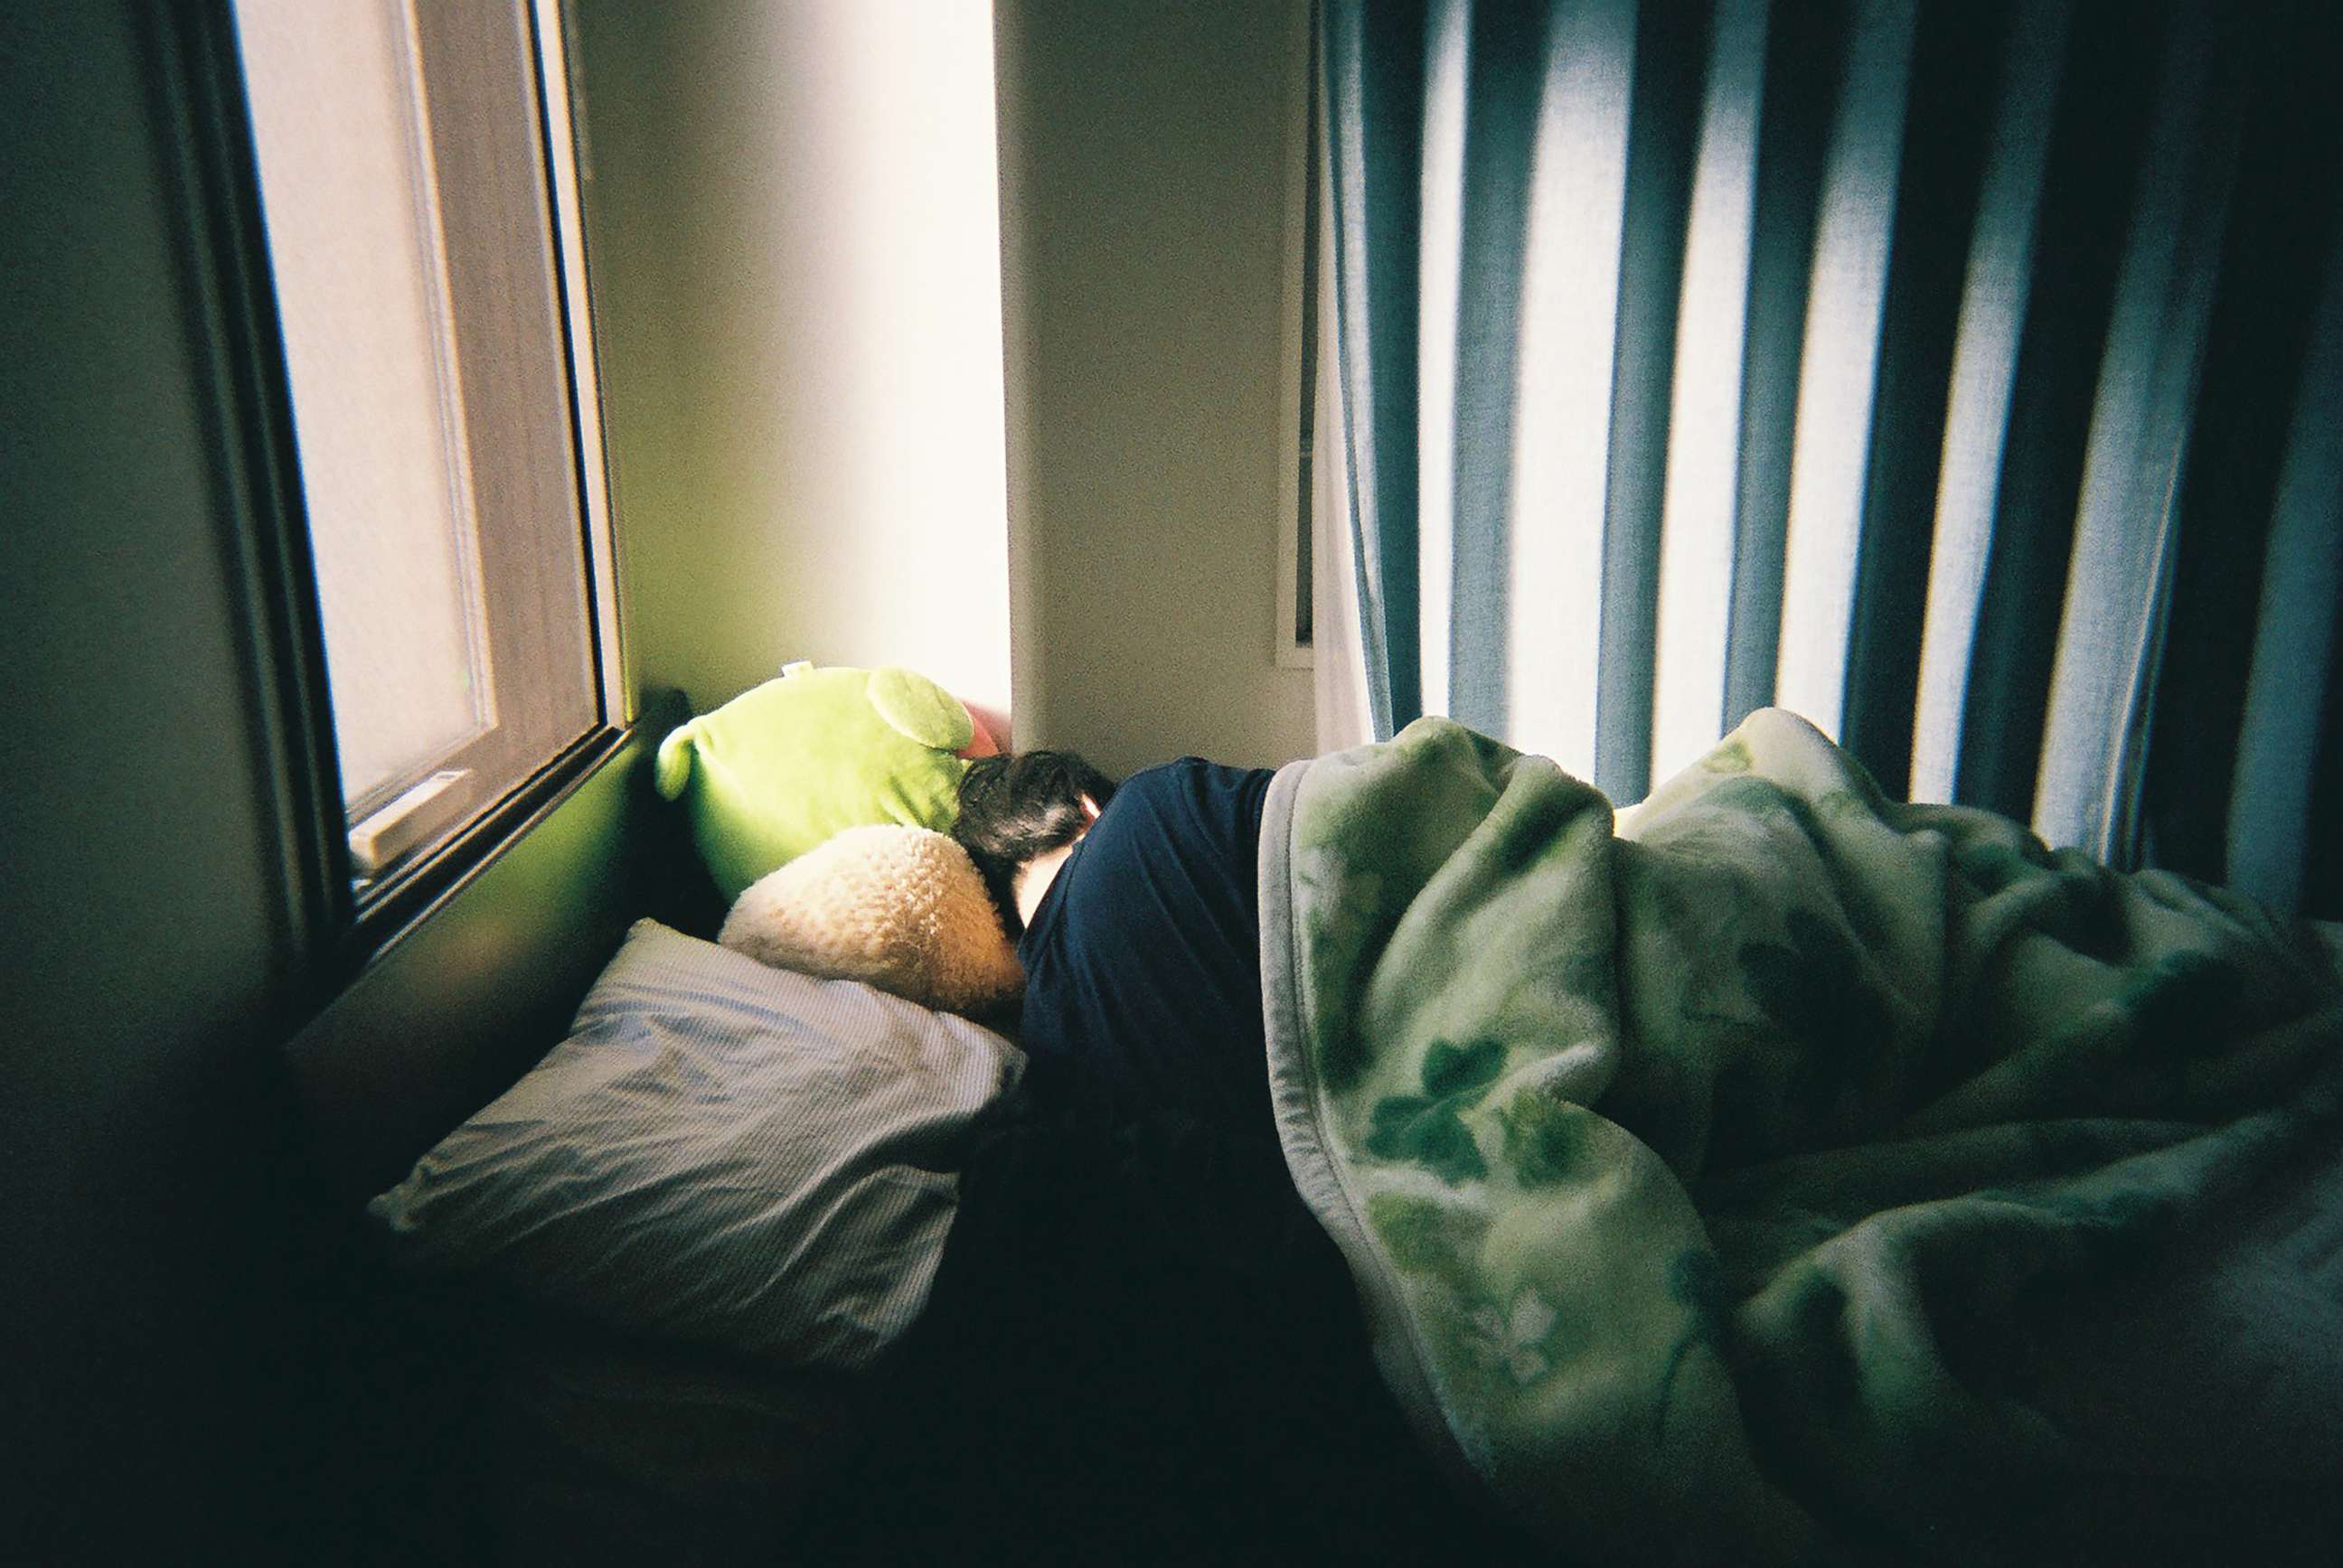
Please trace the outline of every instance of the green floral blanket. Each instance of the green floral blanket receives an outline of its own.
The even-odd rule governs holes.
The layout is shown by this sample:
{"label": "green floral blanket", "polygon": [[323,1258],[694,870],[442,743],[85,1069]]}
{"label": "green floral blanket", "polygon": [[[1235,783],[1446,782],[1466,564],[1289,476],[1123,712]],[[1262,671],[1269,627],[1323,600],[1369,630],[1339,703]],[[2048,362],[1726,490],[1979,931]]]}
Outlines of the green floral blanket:
{"label": "green floral blanket", "polygon": [[[2342,1028],[2333,937],[2167,873],[2118,876],[1987,812],[1887,801],[1857,764],[1795,716],[1766,710],[1622,819],[1593,788],[1448,721],[1423,719],[1392,741],[1289,766],[1272,786],[1262,832],[1262,945],[1272,1084],[1290,1168],[1357,1275],[1383,1371],[1429,1449],[1576,1562],[2125,1561],[2170,1549],[2270,1556],[2302,1519],[2334,1521],[2343,1397],[2288,1400],[2288,1379],[2343,1372]],[[2251,1389],[2155,1388],[2154,1345]],[[2268,1330],[2250,1366],[2223,1363],[2221,1311]],[[2252,1429],[2237,1444],[2211,1441],[2207,1410]],[[2262,1193],[2295,1194],[2274,1221]]]}

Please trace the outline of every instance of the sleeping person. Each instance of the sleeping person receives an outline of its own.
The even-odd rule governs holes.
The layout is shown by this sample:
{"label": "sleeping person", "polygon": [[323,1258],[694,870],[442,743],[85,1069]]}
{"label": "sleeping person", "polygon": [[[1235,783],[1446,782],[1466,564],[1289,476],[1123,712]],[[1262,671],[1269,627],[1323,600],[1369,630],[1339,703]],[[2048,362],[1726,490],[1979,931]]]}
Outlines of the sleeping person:
{"label": "sleeping person", "polygon": [[[1012,1206],[1056,1232],[1049,1257],[1081,1322],[1051,1329],[1084,1392],[1193,1419],[1141,1422],[1083,1453],[1105,1475],[1219,1456],[1199,1489],[1252,1497],[1269,1560],[1387,1559],[1401,1538],[1446,1559],[1534,1556],[1516,1537],[1462,1553],[1449,1535],[1497,1508],[1571,1560],[2225,1561],[2332,1537],[2343,1420],[2285,1390],[2334,1386],[2343,1285],[2323,1264],[2343,1202],[2343,1005],[2336,940],[2167,871],[2121,873],[1986,810],[1888,799],[1858,762],[1795,715],[1763,709],[1627,814],[1554,764],[1444,720],[1269,775],[1184,759],[1112,787],[1070,758],[1013,758],[970,771],[958,837],[987,874],[1028,972],[1029,1131],[971,1164],[964,1222]],[[1461,1507],[1423,1479],[1435,1468],[1485,1487]],[[2150,1372],[2220,1364],[2198,1383]],[[1192,1539],[1167,1560],[1214,1560]]]}
{"label": "sleeping person", "polygon": [[1172,1109],[1238,1135],[1271,1138],[1258,950],[1257,860],[1262,808],[1272,771],[1228,768],[1191,757],[1138,772],[1120,788],[1072,753],[1032,751],[975,760],[961,783],[960,816],[953,830],[990,886],[1027,977],[1020,1035],[1037,1097],[1113,1120]]}
{"label": "sleeping person", "polygon": [[958,838],[984,873],[1027,971],[1025,1091],[964,1161],[960,1213],[909,1365],[960,1391],[885,1497],[922,1478],[956,1498],[926,1548],[1107,1562],[2329,1561],[2343,1426],[2328,1392],[2343,1375],[2343,1282],[2328,1261],[2343,1202],[2343,940],[2163,870],[2121,873],[1982,809],[1891,800],[1855,759],[1795,715],[1762,709],[1628,813],[1554,764],[1443,719],[1267,775],[1185,759],[1112,785],[1071,757],[1029,754],[970,769]]}
{"label": "sleeping person", "polygon": [[1119,786],[1073,754],[1033,750],[971,764],[954,833],[985,877],[1029,977],[1018,1034],[1029,1062],[1012,1113],[994,1121],[961,1164],[960,1213],[928,1308],[895,1368],[918,1422],[871,1449],[848,1492],[855,1498],[922,1497],[917,1519],[825,1519],[862,1553],[884,1538],[892,1562],[1419,1563],[1463,1550],[1479,1564],[1543,1560],[1544,1553],[1450,1495],[1423,1460],[1376,1372],[1347,1267],[1288,1175],[1270,1111],[1259,970],[1256,866],[1262,804],[1272,775],[1188,759],[1138,772]]}

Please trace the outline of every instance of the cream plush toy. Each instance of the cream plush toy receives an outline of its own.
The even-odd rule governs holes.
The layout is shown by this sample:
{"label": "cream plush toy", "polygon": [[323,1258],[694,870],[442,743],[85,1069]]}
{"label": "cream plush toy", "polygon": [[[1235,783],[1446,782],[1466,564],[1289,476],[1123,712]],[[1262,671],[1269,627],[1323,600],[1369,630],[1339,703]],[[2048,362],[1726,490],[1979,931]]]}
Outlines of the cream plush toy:
{"label": "cream plush toy", "polygon": [[1002,1010],[1021,990],[1024,977],[980,876],[963,847],[943,833],[910,826],[879,825],[848,829],[749,886],[735,902],[718,937],[720,944],[770,964],[821,978],[855,980],[932,1008],[968,1015]]}

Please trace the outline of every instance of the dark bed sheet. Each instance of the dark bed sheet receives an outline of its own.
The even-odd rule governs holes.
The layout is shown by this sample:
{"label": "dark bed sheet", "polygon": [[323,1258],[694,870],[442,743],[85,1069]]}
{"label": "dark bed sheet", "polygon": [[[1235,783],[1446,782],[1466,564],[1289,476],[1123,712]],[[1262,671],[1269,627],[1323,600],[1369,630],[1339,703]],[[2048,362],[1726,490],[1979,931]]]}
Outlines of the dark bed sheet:
{"label": "dark bed sheet", "polygon": [[869,1440],[808,1510],[803,1561],[848,1563],[1391,1563],[1459,1561],[1492,1565],[1544,1560],[1524,1540],[1449,1496],[1422,1460],[1373,1369],[1348,1275],[1332,1244],[1300,1203],[1272,1141],[1245,1141],[1170,1113],[1112,1128],[1021,1106],[989,1129],[967,1166],[962,1208],[930,1305],[886,1372]]}
{"label": "dark bed sheet", "polygon": [[1373,1368],[1346,1270],[1301,1203],[1269,1139],[1245,1143],[1173,1114],[1109,1128],[1081,1118],[1041,1116],[1020,1100],[987,1126],[966,1162],[961,1209],[928,1309],[878,1375],[855,1382],[792,1374],[684,1347],[628,1340],[587,1325],[521,1316],[508,1323],[482,1424],[487,1560],[502,1563],[1131,1564],[1473,1563],[1479,1568],[1546,1560],[1524,1539],[1448,1493],[1420,1457]]}
{"label": "dark bed sheet", "polygon": [[837,1374],[766,1368],[729,1353],[617,1335],[588,1324],[538,1321],[508,1344],[489,1395],[486,1441],[494,1460],[487,1480],[488,1560],[512,1566],[615,1563],[703,1565],[802,1561],[789,1551],[792,1527],[841,1452],[851,1445],[863,1406],[860,1386]]}

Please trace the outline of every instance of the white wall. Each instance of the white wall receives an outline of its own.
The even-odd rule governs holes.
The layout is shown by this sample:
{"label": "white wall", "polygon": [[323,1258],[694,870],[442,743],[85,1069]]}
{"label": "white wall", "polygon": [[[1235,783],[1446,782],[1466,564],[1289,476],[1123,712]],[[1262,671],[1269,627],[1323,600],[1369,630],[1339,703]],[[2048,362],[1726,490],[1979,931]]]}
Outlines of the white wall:
{"label": "white wall", "polygon": [[1077,747],[1113,773],[1189,751],[1250,765],[1275,762],[1313,749],[1310,672],[1274,665],[1276,529],[1296,417],[1282,402],[1287,176],[1302,0],[1167,4],[1155,0],[997,0],[1010,406],[1020,742]]}
{"label": "white wall", "polygon": [[[1076,746],[1115,772],[1188,751],[1259,764],[1312,749],[1310,674],[1274,665],[1275,535],[1294,421],[1281,395],[1288,161],[1302,0],[578,0],[588,237],[634,665],[645,686],[679,686],[703,709],[795,658],[920,667],[997,718],[1014,696],[1018,743]],[[994,166],[997,47],[1001,165]]]}
{"label": "white wall", "polygon": [[572,66],[581,92],[589,252],[631,659],[641,685],[680,687],[703,709],[801,657],[823,663],[901,663],[924,670],[996,719],[1011,701],[990,14],[981,0],[580,2]]}

